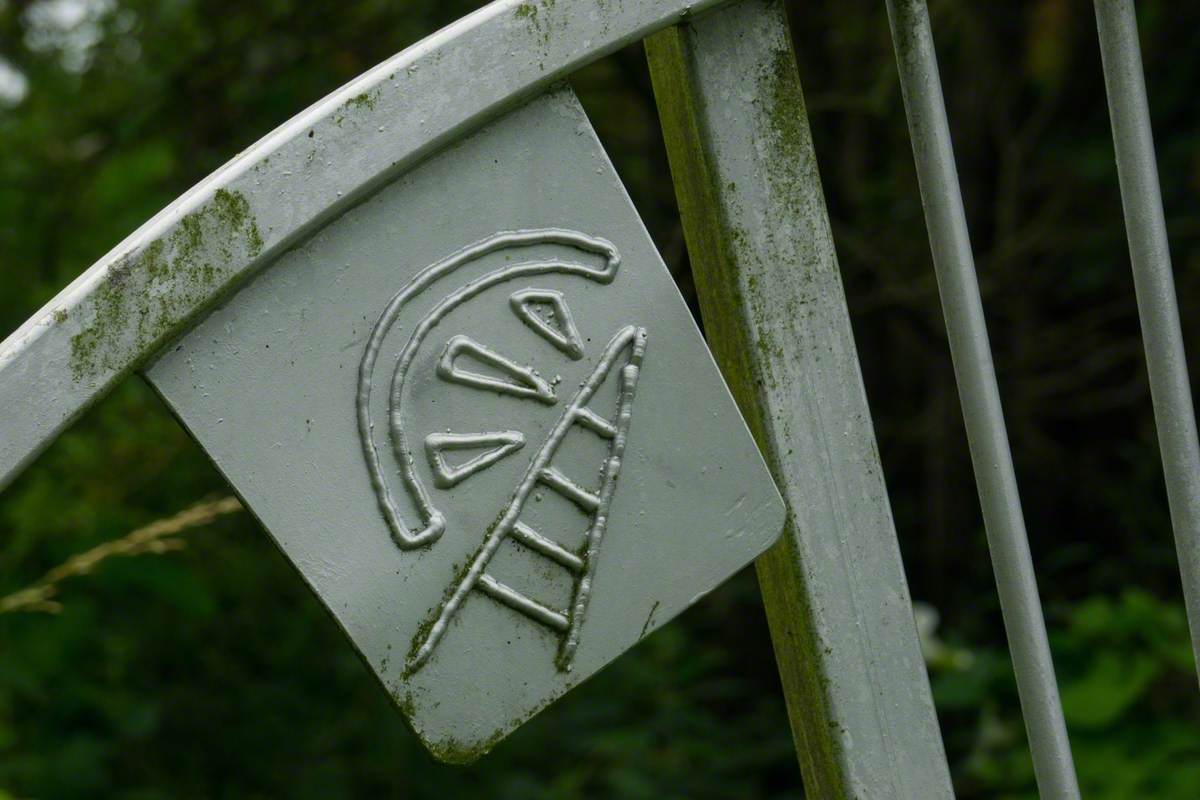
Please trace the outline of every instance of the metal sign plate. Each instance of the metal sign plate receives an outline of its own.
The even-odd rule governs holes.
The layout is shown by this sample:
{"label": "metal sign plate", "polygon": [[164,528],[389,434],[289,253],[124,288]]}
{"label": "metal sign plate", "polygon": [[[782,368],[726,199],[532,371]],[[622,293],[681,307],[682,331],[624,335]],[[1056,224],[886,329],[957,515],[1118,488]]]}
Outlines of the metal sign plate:
{"label": "metal sign plate", "polygon": [[575,97],[564,88],[530,102],[421,164],[334,220],[250,280],[198,325],[164,350],[146,373],[339,622],[434,755],[453,762],[473,759],[533,714],[692,603],[773,543],[783,524],[783,504],[690,315]]}

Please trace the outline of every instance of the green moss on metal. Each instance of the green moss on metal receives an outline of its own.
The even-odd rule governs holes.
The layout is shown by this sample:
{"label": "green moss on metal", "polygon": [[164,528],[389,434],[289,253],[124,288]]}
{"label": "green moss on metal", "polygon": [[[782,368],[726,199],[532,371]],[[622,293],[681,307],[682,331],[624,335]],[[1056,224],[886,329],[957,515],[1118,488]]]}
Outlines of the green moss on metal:
{"label": "green moss on metal", "polygon": [[[851,797],[845,774],[842,726],[826,707],[830,679],[822,667],[832,650],[820,644],[796,544],[791,518],[779,544],[763,555],[756,564],[794,734],[799,748],[808,791],[818,796]],[[786,45],[776,51],[757,79],[756,94],[763,106],[760,127],[765,131],[773,169],[765,173],[772,201],[784,210],[788,219],[798,221],[823,217],[810,206],[821,198],[820,182],[802,90],[792,49]],[[812,298],[814,280],[828,269],[816,248],[798,247],[791,241],[771,243],[773,253],[793,253],[802,260],[792,269],[795,277],[787,296],[770,298],[777,304],[782,299],[786,313],[771,316],[784,326],[779,330],[761,329],[759,365],[766,380],[773,385],[777,379],[773,367],[782,363],[788,348],[774,337],[796,341],[801,335],[799,323],[805,306]],[[764,319],[769,287],[757,287],[757,276],[750,276],[750,314]],[[762,233],[769,239],[778,234],[772,227]],[[807,235],[790,228],[788,236]],[[813,724],[824,719],[827,725]]]}
{"label": "green moss on metal", "polygon": [[486,739],[478,742],[465,742],[457,739],[451,738],[435,742],[427,741],[425,743],[432,757],[442,763],[454,765],[466,765],[474,762],[487,753],[504,738],[509,729],[499,729]]}
{"label": "green moss on metal", "polygon": [[[773,366],[786,356],[787,347],[755,320],[778,319],[779,314],[766,315],[763,308],[771,288],[762,286],[751,259],[757,249],[752,237],[775,237],[776,230],[747,232],[731,222],[728,210],[740,202],[737,185],[720,183],[708,149],[709,133],[693,71],[694,58],[685,25],[660,32],[646,40],[646,51],[707,338],[734,397],[774,472],[779,475],[779,455],[773,451],[763,390],[776,382]],[[796,746],[809,795],[832,798],[851,797],[843,766],[841,734],[828,709],[828,677],[822,671],[818,637],[795,543],[792,517],[780,541],[756,562]],[[754,78],[771,169],[766,176],[768,190],[793,219],[800,219],[815,180],[804,102],[791,47],[779,49]],[[795,249],[767,238],[773,252],[789,252]],[[804,273],[820,265],[802,264]],[[774,8],[784,26],[782,11]]]}
{"label": "green moss on metal", "polygon": [[765,99],[765,128],[771,133],[773,156],[777,168],[767,172],[767,179],[776,198],[784,203],[789,215],[796,218],[805,213],[813,195],[812,187],[819,184],[819,175],[807,120],[807,111],[791,47],[785,47],[775,52],[770,64],[758,78],[758,96]]}
{"label": "green moss on metal", "polygon": [[135,365],[137,359],[174,331],[183,322],[212,299],[233,267],[240,266],[238,256],[251,259],[261,254],[265,243],[245,196],[221,188],[206,206],[183,217],[171,232],[115,262],[85,303],[91,307],[90,318],[71,339],[70,370],[77,381],[102,373],[121,372]]}
{"label": "green moss on metal", "polygon": [[542,11],[549,11],[555,4],[556,0],[529,0],[518,5],[513,12],[516,17],[526,22],[537,37],[543,48],[547,48],[550,44],[552,39],[549,16]]}
{"label": "green moss on metal", "polygon": [[[555,698],[549,698],[527,714],[496,730],[490,736],[469,743],[452,737],[436,741],[430,741],[417,732],[432,756],[439,762],[456,765],[470,764],[487,753],[512,730],[516,728],[545,708]],[[454,589],[463,581],[472,564],[470,559],[452,568],[455,574],[437,607],[431,610],[429,617],[417,628],[409,643],[408,661],[409,665],[437,619],[437,613],[453,593]],[[411,727],[416,715],[415,703],[412,691],[406,691],[402,697],[396,692],[391,694]],[[485,531],[485,538],[499,525],[505,514],[502,510]],[[411,667],[406,665],[405,676],[412,676]]]}
{"label": "green moss on metal", "polygon": [[359,94],[347,101],[343,106],[348,110],[365,108],[373,112],[376,109],[381,92],[382,87],[377,87],[370,91]]}
{"label": "green moss on metal", "polygon": [[360,108],[365,107],[373,111],[375,105],[375,101],[369,93],[361,93],[350,99],[345,105],[348,108]]}
{"label": "green moss on metal", "polygon": [[[257,256],[263,248],[263,240],[246,198],[239,192],[230,192],[224,189],[220,189],[215,192],[213,204],[218,219],[228,233],[241,232],[245,234],[247,246],[252,257]],[[190,243],[195,247],[199,245],[198,239]]]}
{"label": "green moss on metal", "polygon": [[[438,606],[431,610],[427,619],[420,624],[412,637],[410,641],[405,673],[409,676],[413,671],[411,667],[412,662],[436,621],[440,611],[450,599],[456,589],[465,579],[472,562],[469,558],[460,565],[453,565],[454,576],[448,585]],[[485,530],[484,536],[485,540],[501,522],[505,513],[502,509]]]}
{"label": "green moss on metal", "polygon": [[[472,763],[489,752],[511,731],[519,727],[542,711],[557,698],[552,696],[527,713],[494,731],[491,735],[480,740],[468,742],[452,737],[436,741],[430,741],[421,736],[431,755],[439,762],[455,765],[464,765]],[[411,717],[413,708],[411,694],[405,696],[408,703],[405,713]]]}
{"label": "green moss on metal", "polygon": [[[459,565],[454,565],[454,576],[448,585],[439,604],[431,610],[428,617],[419,625],[410,641],[405,670],[405,675],[411,675],[413,671],[412,664],[420,648],[425,641],[436,622],[440,611],[450,599],[456,589],[465,579],[472,561],[468,560]],[[485,532],[485,539],[499,522],[500,515]]]}

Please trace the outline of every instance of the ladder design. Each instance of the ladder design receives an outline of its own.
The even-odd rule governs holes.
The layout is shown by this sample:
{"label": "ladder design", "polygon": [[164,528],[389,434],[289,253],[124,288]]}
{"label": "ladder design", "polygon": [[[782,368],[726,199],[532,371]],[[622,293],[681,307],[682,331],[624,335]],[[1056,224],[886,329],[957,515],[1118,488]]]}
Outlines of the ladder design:
{"label": "ladder design", "polygon": [[[416,642],[408,664],[409,673],[419,670],[429,659],[469,594],[475,590],[550,629],[561,638],[556,664],[563,672],[571,669],[591,591],[598,551],[608,522],[610,508],[622,462],[640,368],[645,349],[646,331],[629,325],[619,331],[608,344],[592,372],[561,415],[520,480],[514,496],[471,559],[465,572],[425,627],[425,635]],[[574,583],[568,609],[554,610],[490,576],[485,570],[501,546],[510,540],[552,561],[573,575]],[[556,492],[571,501],[591,520],[581,553],[573,553],[519,520],[533,490],[539,486]],[[550,464],[570,429],[576,425],[609,441],[609,452],[602,469],[600,488],[593,493]],[[606,419],[587,406],[599,387],[615,373],[619,382],[616,418]],[[624,364],[615,368],[624,355]]]}

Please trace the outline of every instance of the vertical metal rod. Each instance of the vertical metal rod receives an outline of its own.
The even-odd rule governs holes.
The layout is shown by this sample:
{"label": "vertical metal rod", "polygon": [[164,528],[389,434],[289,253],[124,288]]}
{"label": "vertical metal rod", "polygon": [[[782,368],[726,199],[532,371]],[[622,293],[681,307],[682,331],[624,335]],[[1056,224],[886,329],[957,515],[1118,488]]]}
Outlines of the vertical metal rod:
{"label": "vertical metal rod", "polygon": [[1174,283],[1153,142],[1133,0],[1096,0],[1095,4],[1101,52],[1136,293],[1164,473],[1194,653],[1200,664],[1200,449]]}
{"label": "vertical metal rod", "polygon": [[1039,789],[1045,798],[1077,798],[1079,792],[1052,662],[1007,436],[965,217],[926,3],[922,0],[886,0],[936,274],[997,586]]}

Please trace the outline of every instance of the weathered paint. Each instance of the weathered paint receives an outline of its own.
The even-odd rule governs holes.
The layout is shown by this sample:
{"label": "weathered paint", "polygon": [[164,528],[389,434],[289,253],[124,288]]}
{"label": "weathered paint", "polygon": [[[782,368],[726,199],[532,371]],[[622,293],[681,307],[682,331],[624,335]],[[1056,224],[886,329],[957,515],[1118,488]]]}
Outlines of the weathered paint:
{"label": "weathered paint", "polygon": [[953,796],[926,676],[858,364],[799,81],[781,3],[749,0],[647,39],[647,50],[691,262],[710,345],[781,487],[791,514],[782,540],[756,563],[808,796],[827,798],[933,798]]}
{"label": "weathered paint", "polygon": [[630,0],[590,3],[496,1],[386,61],[270,133],[162,211],[95,264],[0,345],[0,405],[9,421],[0,433],[0,489],[82,411],[249,274],[423,158],[588,62],[720,0]]}
{"label": "weathered paint", "polygon": [[[152,241],[136,254],[125,257],[112,265],[108,280],[99,284],[95,290],[92,317],[82,321],[78,331],[71,336],[70,371],[75,381],[84,381],[107,370],[120,369],[129,352],[151,352],[174,332],[179,318],[195,307],[202,307],[214,287],[236,266],[238,258],[254,259],[263,248],[262,235],[243,195],[217,189],[209,205],[184,216],[169,236]],[[66,318],[66,312],[60,308],[55,319],[60,322]]]}
{"label": "weathered paint", "polygon": [[[156,356],[144,373],[330,611],[430,750],[442,760],[468,761],[753,560],[777,539],[785,519],[782,501],[693,320],[572,92],[559,88],[496,119],[408,171],[261,270]],[[438,446],[463,439],[511,448],[462,481],[439,480]],[[557,340],[520,313],[528,297],[559,298],[577,346]],[[560,548],[527,546],[527,528]]]}

